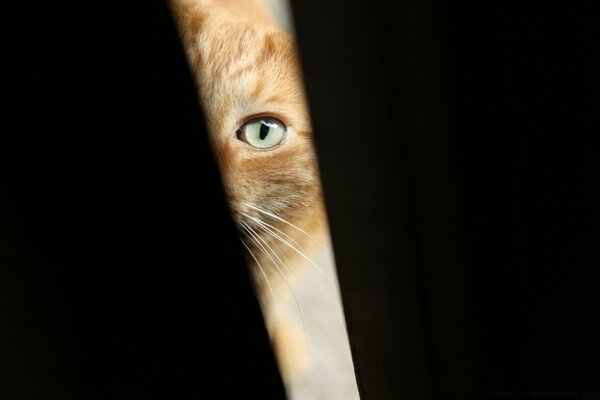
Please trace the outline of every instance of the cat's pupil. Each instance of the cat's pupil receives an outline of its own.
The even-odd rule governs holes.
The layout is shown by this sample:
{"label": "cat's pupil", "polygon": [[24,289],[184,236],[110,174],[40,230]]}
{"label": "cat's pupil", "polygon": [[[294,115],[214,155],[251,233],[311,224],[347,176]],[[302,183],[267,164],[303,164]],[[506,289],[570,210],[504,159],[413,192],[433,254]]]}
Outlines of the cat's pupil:
{"label": "cat's pupil", "polygon": [[265,122],[261,122],[261,128],[260,126],[259,136],[261,140],[264,140],[268,134],[270,129],[270,128]]}

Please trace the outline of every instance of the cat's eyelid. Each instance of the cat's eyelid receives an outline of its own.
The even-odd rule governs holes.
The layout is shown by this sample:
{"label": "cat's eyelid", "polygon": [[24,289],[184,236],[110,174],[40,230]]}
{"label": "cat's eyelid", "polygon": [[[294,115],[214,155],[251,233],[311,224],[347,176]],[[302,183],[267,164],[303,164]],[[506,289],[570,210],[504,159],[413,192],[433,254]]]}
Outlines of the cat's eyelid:
{"label": "cat's eyelid", "polygon": [[252,114],[245,116],[239,120],[237,124],[238,126],[238,130],[242,128],[246,124],[254,120],[262,118],[269,118],[281,121],[288,131],[290,127],[289,121],[282,115],[276,112],[259,112],[261,113]]}

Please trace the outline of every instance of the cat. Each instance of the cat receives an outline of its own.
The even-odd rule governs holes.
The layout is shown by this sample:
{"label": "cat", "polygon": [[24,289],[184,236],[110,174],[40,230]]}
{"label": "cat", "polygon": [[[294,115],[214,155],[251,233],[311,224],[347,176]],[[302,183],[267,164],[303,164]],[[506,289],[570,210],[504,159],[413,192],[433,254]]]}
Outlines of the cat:
{"label": "cat", "polygon": [[212,146],[218,162],[228,202],[246,252],[264,318],[284,382],[288,384],[300,376],[309,364],[303,329],[282,305],[290,301],[294,285],[307,268],[320,268],[310,259],[323,243],[328,243],[328,228],[308,109],[294,37],[276,23],[265,3],[257,0],[171,0],[171,6],[192,71],[196,79]]}

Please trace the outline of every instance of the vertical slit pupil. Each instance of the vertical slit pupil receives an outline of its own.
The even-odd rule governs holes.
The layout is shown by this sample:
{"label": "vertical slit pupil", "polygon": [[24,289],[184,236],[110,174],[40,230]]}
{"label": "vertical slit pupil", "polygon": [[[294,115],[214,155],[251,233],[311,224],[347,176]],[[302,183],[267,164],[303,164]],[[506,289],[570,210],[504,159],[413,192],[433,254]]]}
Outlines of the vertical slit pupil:
{"label": "vertical slit pupil", "polygon": [[270,128],[265,122],[261,121],[261,125],[260,129],[259,134],[260,139],[263,140],[265,139],[269,132]]}

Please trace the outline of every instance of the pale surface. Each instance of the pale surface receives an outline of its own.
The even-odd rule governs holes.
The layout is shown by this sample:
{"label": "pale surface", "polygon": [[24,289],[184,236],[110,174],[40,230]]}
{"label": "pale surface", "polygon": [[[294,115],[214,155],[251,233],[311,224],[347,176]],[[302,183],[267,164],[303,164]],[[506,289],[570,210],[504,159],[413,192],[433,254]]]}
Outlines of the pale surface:
{"label": "pale surface", "polygon": [[[310,364],[307,373],[287,388],[289,400],[358,400],[359,396],[356,382],[338,285],[334,259],[330,246],[328,242],[313,260],[336,286],[334,289],[320,273],[306,261],[307,274],[293,284],[293,289],[303,315],[307,338]],[[293,33],[293,21],[288,0],[267,0],[273,14],[283,28]],[[294,317],[299,327],[303,325],[293,296],[288,296],[286,315]]]}
{"label": "pale surface", "polygon": [[[303,313],[308,342],[310,366],[306,374],[289,388],[288,397],[292,400],[354,400],[359,398],[353,367],[339,292],[337,286],[337,278],[330,246],[326,246],[314,260],[336,286],[334,289],[320,273],[307,263],[307,267],[311,270],[294,285],[294,290]],[[298,308],[292,298],[286,305],[289,309],[289,315],[296,316],[297,322],[301,327],[301,320],[299,315]]]}

